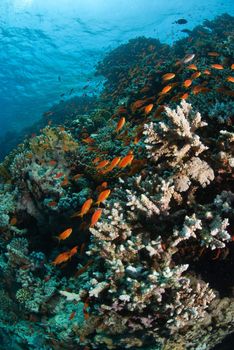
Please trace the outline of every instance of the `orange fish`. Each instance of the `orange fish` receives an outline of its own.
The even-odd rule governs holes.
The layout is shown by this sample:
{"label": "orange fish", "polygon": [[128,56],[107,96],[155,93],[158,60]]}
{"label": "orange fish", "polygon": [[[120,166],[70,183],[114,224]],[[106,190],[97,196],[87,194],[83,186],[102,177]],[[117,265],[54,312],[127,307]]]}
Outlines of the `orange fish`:
{"label": "orange fish", "polygon": [[120,157],[116,157],[111,161],[110,166],[111,168],[112,166],[112,170],[116,165],[117,167],[117,165],[120,161],[121,158]]}
{"label": "orange fish", "polygon": [[59,235],[57,238],[60,240],[58,241],[63,240],[64,240],[68,238],[71,234],[73,230],[71,229],[73,228],[69,228],[67,229],[60,234]]}
{"label": "orange fish", "polygon": [[219,55],[219,53],[215,52],[208,52],[208,56],[214,57],[218,57]]}
{"label": "orange fish", "polygon": [[119,121],[115,130],[116,132],[120,131],[123,127],[126,121],[125,117],[121,117]]}
{"label": "orange fish", "polygon": [[167,73],[162,76],[163,81],[167,81],[172,79],[176,76],[175,75],[174,73]]}
{"label": "orange fish", "polygon": [[49,163],[49,165],[53,166],[57,164],[58,163],[54,160],[50,160]]}
{"label": "orange fish", "polygon": [[91,162],[95,164],[99,161],[100,161],[100,157],[97,157]]}
{"label": "orange fish", "polygon": [[139,108],[143,106],[145,102],[144,100],[139,100],[135,101],[135,102],[131,104],[131,110],[134,112]]}
{"label": "orange fish", "polygon": [[47,204],[51,207],[57,206],[57,202],[56,201],[52,201]]}
{"label": "orange fish", "polygon": [[78,246],[76,246],[72,248],[69,252],[70,257],[71,257],[76,254],[78,250]]}
{"label": "orange fish", "polygon": [[154,115],[154,118],[159,118],[160,117],[162,112],[165,110],[165,106],[163,105],[162,105],[158,107]]}
{"label": "orange fish", "polygon": [[76,313],[76,311],[74,311],[70,314],[69,319],[70,320],[71,320],[75,317]]}
{"label": "orange fish", "polygon": [[11,217],[10,224],[11,225],[13,226],[17,224],[17,219],[18,218],[14,217],[12,219]]}
{"label": "orange fish", "polygon": [[52,263],[53,265],[57,265],[67,261],[69,260],[71,256],[70,255],[70,251],[66,251],[66,252],[61,253],[56,257]]}
{"label": "orange fish", "polygon": [[96,169],[101,169],[107,166],[110,162],[109,160],[104,160],[99,163],[98,164],[96,167]]}
{"label": "orange fish", "polygon": [[134,138],[133,142],[135,145],[138,144],[142,137],[143,133],[144,132],[139,132]]}
{"label": "orange fish", "polygon": [[189,95],[190,94],[186,93],[184,94],[179,98],[182,99],[186,100],[189,96]]}
{"label": "orange fish", "polygon": [[107,189],[107,182],[103,182],[102,184],[96,187],[96,190],[98,193],[102,192],[106,187]]}
{"label": "orange fish", "polygon": [[232,70],[234,70],[234,64],[232,64],[231,67]]}
{"label": "orange fish", "polygon": [[109,196],[111,192],[111,190],[107,189],[103,191],[99,194],[99,195],[96,203],[94,204],[97,204],[99,207],[100,203],[103,203]]}
{"label": "orange fish", "polygon": [[87,144],[91,144],[94,143],[94,139],[90,138],[92,137],[88,137],[84,139],[82,139],[83,142]]}
{"label": "orange fish", "polygon": [[61,186],[64,187],[68,185],[69,183],[69,181],[67,177],[65,177],[65,179],[61,182]]}
{"label": "orange fish", "polygon": [[77,277],[84,273],[89,267],[93,262],[93,260],[89,260],[88,262],[75,273],[75,277]]}
{"label": "orange fish", "polygon": [[71,217],[77,217],[81,216],[79,217],[83,218],[83,216],[87,214],[91,207],[93,203],[93,201],[90,197],[90,199],[86,200],[82,206],[81,211],[79,212],[74,213]]}
{"label": "orange fish", "polygon": [[91,221],[90,227],[94,227],[98,221],[102,214],[102,209],[100,208],[98,209],[94,212],[92,216]]}
{"label": "orange fish", "polygon": [[226,80],[229,82],[234,83],[234,77],[232,76],[228,76]]}
{"label": "orange fish", "polygon": [[119,163],[121,158],[119,157],[117,157],[113,159],[110,164],[106,169],[102,171],[102,175],[103,174],[107,173],[113,170],[115,166]]}
{"label": "orange fish", "polygon": [[211,75],[211,73],[208,69],[204,70],[203,74],[204,73],[206,75]]}
{"label": "orange fish", "polygon": [[211,67],[218,70],[222,70],[225,68],[220,64],[212,64]]}
{"label": "orange fish", "polygon": [[168,85],[166,86],[165,86],[159,94],[160,95],[166,94],[167,93],[171,90],[172,86],[173,85]]}
{"label": "orange fish", "polygon": [[196,79],[196,78],[200,77],[201,73],[202,72],[197,72],[199,71],[196,72],[191,75],[191,79]]}
{"label": "orange fish", "polygon": [[153,108],[154,105],[152,104],[147,105],[144,109],[144,111],[146,115],[150,113]]}
{"label": "orange fish", "polygon": [[118,167],[120,168],[124,168],[132,163],[133,159],[134,159],[134,155],[133,154],[129,154],[126,156],[119,162]]}
{"label": "orange fish", "polygon": [[193,70],[197,71],[198,68],[197,67],[195,64],[189,64],[191,65],[187,66],[187,68]]}
{"label": "orange fish", "polygon": [[216,91],[220,93],[224,94],[228,96],[234,97],[234,91],[226,89],[221,87],[222,88],[217,88]]}
{"label": "orange fish", "polygon": [[203,93],[211,91],[210,90],[210,89],[201,85],[198,85],[194,87],[193,90],[193,94],[195,94],[195,95],[199,93]]}
{"label": "orange fish", "polygon": [[63,176],[64,174],[61,172],[60,172],[56,174],[54,178],[57,179]]}
{"label": "orange fish", "polygon": [[183,86],[186,88],[190,87],[192,83],[192,80],[190,79],[188,79],[183,82]]}
{"label": "orange fish", "polygon": [[83,174],[77,174],[72,177],[73,180],[78,180],[81,176],[82,178]]}

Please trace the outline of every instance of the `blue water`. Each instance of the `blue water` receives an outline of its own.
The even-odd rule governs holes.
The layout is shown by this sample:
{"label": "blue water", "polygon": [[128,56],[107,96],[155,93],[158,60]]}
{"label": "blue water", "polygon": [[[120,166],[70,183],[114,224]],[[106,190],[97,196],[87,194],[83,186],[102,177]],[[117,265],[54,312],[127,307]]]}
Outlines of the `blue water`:
{"label": "blue water", "polygon": [[[18,131],[39,119],[42,113],[50,109],[52,105],[63,99],[76,95],[88,94],[89,95],[98,94],[100,90],[100,78],[94,76],[95,65],[109,50],[137,36],[149,36],[159,38],[162,42],[171,43],[175,40],[186,35],[180,31],[184,28],[191,29],[206,19],[211,19],[224,12],[234,15],[233,0],[187,0],[79,0],[1,0],[0,5],[0,126],[0,138],[8,131]],[[183,26],[173,23],[180,18],[186,18],[189,22]]]}

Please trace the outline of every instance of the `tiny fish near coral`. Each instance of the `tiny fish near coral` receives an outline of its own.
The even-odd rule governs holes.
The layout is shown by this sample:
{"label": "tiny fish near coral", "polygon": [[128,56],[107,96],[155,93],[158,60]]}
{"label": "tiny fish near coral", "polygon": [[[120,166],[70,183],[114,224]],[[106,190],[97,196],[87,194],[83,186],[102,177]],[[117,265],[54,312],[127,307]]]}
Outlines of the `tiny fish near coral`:
{"label": "tiny fish near coral", "polygon": [[109,189],[105,189],[107,190],[102,191],[99,195],[96,203],[94,204],[100,205],[100,203],[103,203],[109,196],[111,192],[111,190]]}
{"label": "tiny fish near coral", "polygon": [[91,220],[90,228],[94,227],[98,221],[102,214],[102,209],[100,208],[96,210],[93,214]]}
{"label": "tiny fish near coral", "polygon": [[134,159],[134,155],[132,154],[130,154],[126,156],[119,162],[118,167],[120,168],[124,168],[132,163],[133,159]]}
{"label": "tiny fish near coral", "polygon": [[122,129],[126,121],[126,118],[125,117],[121,117],[118,123],[117,122],[117,126],[115,130],[117,132],[118,132]]}
{"label": "tiny fish near coral", "polygon": [[57,238],[60,240],[58,241],[63,240],[64,240],[68,238],[71,234],[73,230],[72,228],[69,228],[67,229],[60,234]]}
{"label": "tiny fish near coral", "polygon": [[93,203],[93,199],[91,198],[87,200],[86,200],[82,206],[81,211],[79,213],[75,213],[71,216],[74,217],[79,217],[79,215],[82,219],[84,215],[87,214],[91,207]]}

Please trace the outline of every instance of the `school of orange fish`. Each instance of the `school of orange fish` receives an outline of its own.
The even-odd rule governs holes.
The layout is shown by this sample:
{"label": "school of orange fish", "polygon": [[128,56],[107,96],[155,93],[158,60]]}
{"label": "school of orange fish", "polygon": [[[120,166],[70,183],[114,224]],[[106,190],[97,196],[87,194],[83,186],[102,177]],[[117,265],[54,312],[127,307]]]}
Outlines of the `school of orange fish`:
{"label": "school of orange fish", "polygon": [[[207,86],[211,79],[216,79],[216,71],[221,71],[225,72],[225,80],[230,87],[218,87],[216,91],[225,95],[233,97],[234,93],[230,86],[234,83],[234,75],[232,75],[234,68],[234,63],[228,66],[217,62],[211,62],[210,65],[202,69],[199,68],[199,58],[194,54],[188,54],[182,59],[174,63],[175,72],[163,72],[161,75],[161,89],[155,96],[142,98],[131,103],[130,106],[119,106],[116,112],[111,119],[119,118],[113,131],[116,135],[116,138],[121,138],[126,141],[125,145],[138,144],[143,136],[144,125],[149,119],[156,120],[161,118],[166,105],[164,101],[166,97],[168,102],[176,102],[182,99],[188,99],[191,95],[195,95],[207,93],[212,90],[210,84]],[[88,135],[82,140],[89,150],[97,153],[93,161],[94,168],[97,173],[102,176],[111,172],[115,169],[123,169],[132,166],[133,170],[128,173],[128,175],[133,175],[145,166],[145,160],[141,159],[134,159],[134,154],[131,149],[124,157],[117,156],[112,159],[110,154],[108,159],[104,159],[98,153],[98,147],[95,147],[95,139]],[[75,212],[70,219],[81,218],[88,214],[92,214],[90,222],[88,226],[93,229],[101,217],[103,209],[98,206],[104,203],[109,198],[111,191],[108,187],[107,181],[105,180],[96,189],[99,193],[97,199],[89,198],[85,201],[79,211]],[[78,252],[78,245],[71,249],[58,255],[51,264],[58,265],[68,261]],[[141,119],[137,123],[137,132],[133,138],[129,137],[127,128],[124,130],[127,121],[132,122],[134,113],[140,113]],[[73,232],[72,228],[68,228],[57,237],[59,241],[68,239]],[[188,72],[189,76],[182,82],[178,81],[170,82],[177,79],[182,71]],[[207,55],[213,59],[217,60],[220,55],[218,52],[208,52]],[[68,177],[63,177],[62,186],[67,186],[69,183]],[[73,180],[78,180],[83,174],[77,174],[73,176]],[[63,173],[57,173],[56,178],[62,177]],[[49,206],[57,205],[56,202],[52,201]],[[146,86],[142,91],[148,91]],[[174,95],[171,93],[176,90]]]}

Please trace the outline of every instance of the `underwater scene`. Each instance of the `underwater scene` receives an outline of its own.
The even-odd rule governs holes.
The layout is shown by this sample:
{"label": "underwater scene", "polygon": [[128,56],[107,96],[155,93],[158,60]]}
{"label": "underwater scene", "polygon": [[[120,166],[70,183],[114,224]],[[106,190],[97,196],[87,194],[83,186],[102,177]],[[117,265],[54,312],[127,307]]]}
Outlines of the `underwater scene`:
{"label": "underwater scene", "polygon": [[0,280],[0,350],[234,350],[234,4],[233,0],[34,0],[0,0]]}

